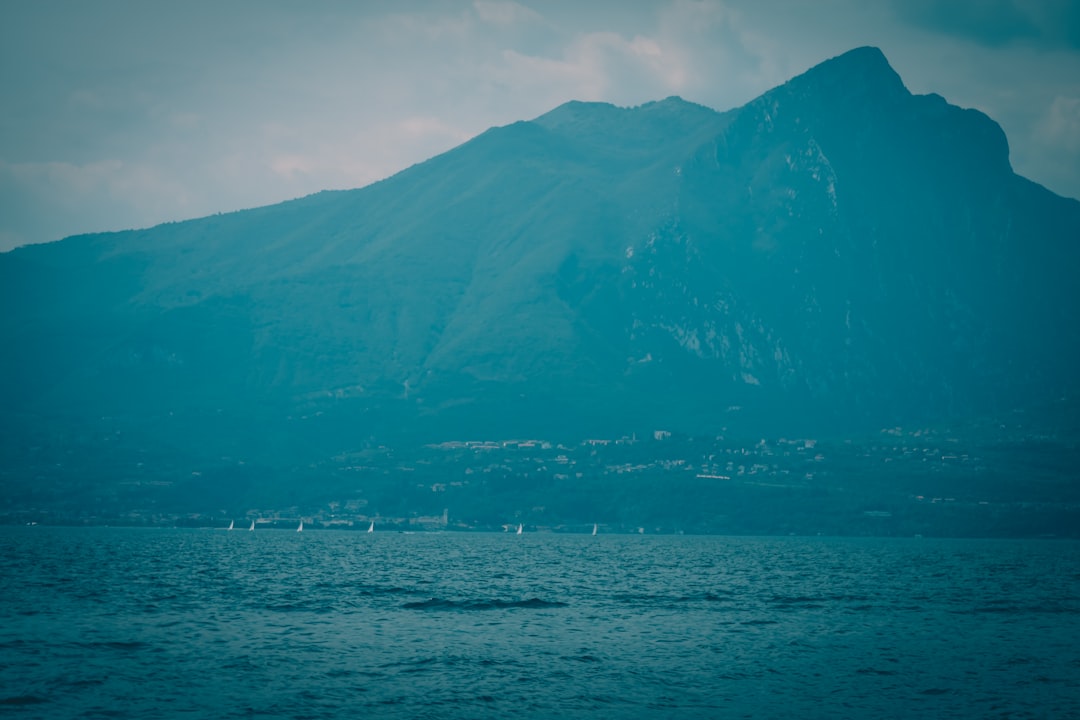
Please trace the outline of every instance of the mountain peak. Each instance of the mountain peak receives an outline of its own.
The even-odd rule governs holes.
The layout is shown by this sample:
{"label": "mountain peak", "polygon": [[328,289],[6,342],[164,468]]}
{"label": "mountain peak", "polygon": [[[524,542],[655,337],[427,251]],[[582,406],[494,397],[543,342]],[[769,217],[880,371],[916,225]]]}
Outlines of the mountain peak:
{"label": "mountain peak", "polygon": [[604,102],[592,102],[571,100],[534,119],[534,123],[548,129],[559,129],[619,121],[626,121],[631,118],[644,119],[667,118],[672,119],[681,117],[698,120],[704,117],[714,117],[718,115],[717,111],[702,105],[685,100],[678,96],[670,96],[662,100],[648,102],[636,107],[623,107]]}
{"label": "mountain peak", "polygon": [[622,109],[610,103],[570,100],[535,118],[532,122],[548,129],[553,129],[568,125],[575,125],[587,117],[608,116],[616,114]]}
{"label": "mountain peak", "polygon": [[879,71],[893,73],[892,68],[883,52],[877,46],[859,46],[820,63],[816,67],[853,67],[875,68]]}
{"label": "mountain peak", "polygon": [[803,96],[814,96],[825,102],[833,102],[855,96],[865,99],[872,98],[878,102],[892,102],[910,95],[898,73],[894,70],[881,50],[872,46],[863,46],[849,51],[816,65],[777,89]]}
{"label": "mountain peak", "polygon": [[567,102],[533,120],[532,124],[563,137],[587,143],[593,147],[617,147],[620,155],[626,155],[626,147],[654,149],[658,138],[682,142],[703,132],[707,135],[715,129],[721,114],[712,109],[674,96],[662,100],[650,102],[634,107],[622,107],[607,103],[574,101]]}

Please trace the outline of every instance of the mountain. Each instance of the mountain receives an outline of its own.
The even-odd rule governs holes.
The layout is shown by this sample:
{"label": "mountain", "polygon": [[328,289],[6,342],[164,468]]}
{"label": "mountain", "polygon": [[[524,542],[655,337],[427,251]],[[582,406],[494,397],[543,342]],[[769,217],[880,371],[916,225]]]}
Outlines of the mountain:
{"label": "mountain", "polygon": [[878,49],[862,47],[825,62],[740,108],[722,113],[674,97],[633,108],[571,101],[533,120],[493,129],[442,155],[360,190],[325,192],[277,205],[133,231],[80,236],[0,254],[0,417],[9,464],[63,458],[78,444],[90,464],[103,443],[121,443],[128,455],[229,456],[294,463],[371,444],[533,436],[552,438],[611,437],[654,429],[753,436],[873,432],[882,427],[983,415],[1049,404],[1078,390],[1080,293],[1072,277],[1080,262],[1080,201],[1059,197],[1012,172],[1003,130],[983,113],[951,106],[938,95],[911,95]]}

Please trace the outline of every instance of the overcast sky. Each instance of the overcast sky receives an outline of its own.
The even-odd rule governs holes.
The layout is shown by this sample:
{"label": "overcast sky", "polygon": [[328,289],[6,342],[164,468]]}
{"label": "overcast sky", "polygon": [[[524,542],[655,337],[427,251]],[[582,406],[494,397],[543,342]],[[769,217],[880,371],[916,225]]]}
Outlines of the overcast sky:
{"label": "overcast sky", "polygon": [[140,227],[276,202],[324,189],[361,187],[453,147],[492,126],[533,118],[572,98],[633,105],[674,95],[721,110],[736,107],[822,61],[859,45],[878,45],[913,93],[938,92],[952,103],[985,111],[1006,129],[1014,169],[1062,195],[1080,198],[1080,4],[1074,0],[678,0],[659,2],[559,0],[408,2],[287,0],[6,0],[0,4],[0,250],[84,232]]}

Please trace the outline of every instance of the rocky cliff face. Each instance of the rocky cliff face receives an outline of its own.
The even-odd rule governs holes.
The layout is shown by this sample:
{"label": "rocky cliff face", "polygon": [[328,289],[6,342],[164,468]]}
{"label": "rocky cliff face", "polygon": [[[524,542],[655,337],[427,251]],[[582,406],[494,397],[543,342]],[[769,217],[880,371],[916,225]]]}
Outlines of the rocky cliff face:
{"label": "rocky cliff face", "polygon": [[1080,265],[1080,206],[1013,174],[1002,129],[981,113],[954,107],[938,96],[912,96],[878,50],[863,47],[824,63],[743,107],[724,114],[674,98],[630,109],[574,101],[534,120],[494,129],[441,156],[364,189],[320,194],[280,205],[138,231],[78,237],[0,255],[3,418],[9,432],[85,423],[104,416],[130,417],[153,442],[221,442],[221,428],[197,419],[226,415],[259,438],[310,435],[312,442],[345,448],[357,438],[607,434],[662,427],[693,433],[828,433],[1003,410],[1075,393],[1080,299],[1070,273]]}

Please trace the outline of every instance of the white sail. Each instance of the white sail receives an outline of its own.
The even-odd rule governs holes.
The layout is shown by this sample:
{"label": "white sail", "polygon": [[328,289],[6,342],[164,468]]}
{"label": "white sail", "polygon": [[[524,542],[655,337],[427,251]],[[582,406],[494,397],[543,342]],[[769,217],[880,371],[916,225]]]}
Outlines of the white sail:
{"label": "white sail", "polygon": [[255,522],[253,519],[249,528],[249,531],[254,531],[255,529]]}
{"label": "white sail", "polygon": [[230,523],[229,527],[227,529],[230,531],[234,529],[234,521],[231,520]]}
{"label": "white sail", "polygon": [[592,535],[596,537],[598,530],[598,525],[594,523],[594,525],[592,531]]}
{"label": "white sail", "polygon": [[373,533],[374,531],[374,521],[372,521],[367,531],[369,533]]}
{"label": "white sail", "polygon": [[519,523],[516,533],[516,534],[521,535],[523,532],[523,525]]}
{"label": "white sail", "polygon": [[299,525],[297,529],[297,532],[302,532],[303,530],[303,521],[301,518]]}

